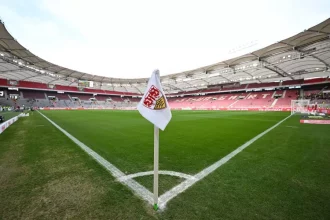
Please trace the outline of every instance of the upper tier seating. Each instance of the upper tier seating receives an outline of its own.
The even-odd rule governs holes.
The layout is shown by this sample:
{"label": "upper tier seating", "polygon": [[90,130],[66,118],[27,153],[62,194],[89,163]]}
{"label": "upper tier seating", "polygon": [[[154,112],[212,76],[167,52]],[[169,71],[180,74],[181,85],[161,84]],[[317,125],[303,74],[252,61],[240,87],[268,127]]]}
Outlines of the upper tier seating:
{"label": "upper tier seating", "polygon": [[69,95],[73,98],[74,97],[81,99],[79,100],[88,101],[89,101],[91,97],[92,99],[93,97],[93,95],[91,94],[82,94],[74,93]]}
{"label": "upper tier seating", "polygon": [[248,87],[246,88],[259,88],[272,87],[279,86],[279,82],[271,82],[269,83],[254,83],[248,84]]}
{"label": "upper tier seating", "polygon": [[22,90],[23,96],[26,99],[45,99],[45,95],[44,92],[31,90],[24,90],[23,92]]}

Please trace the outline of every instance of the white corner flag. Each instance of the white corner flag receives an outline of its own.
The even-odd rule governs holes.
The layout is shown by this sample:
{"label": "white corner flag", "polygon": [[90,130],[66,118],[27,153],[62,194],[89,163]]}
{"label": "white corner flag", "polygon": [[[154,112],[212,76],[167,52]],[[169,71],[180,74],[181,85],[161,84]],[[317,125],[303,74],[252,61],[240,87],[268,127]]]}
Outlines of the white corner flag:
{"label": "white corner flag", "polygon": [[159,157],[159,128],[164,131],[172,116],[169,106],[161,85],[160,81],[159,70],[154,70],[150,79],[149,80],[146,91],[140,102],[137,107],[137,108],[141,115],[153,124],[154,124],[154,184],[153,188],[154,192],[154,209],[157,210],[158,208],[158,167],[159,161],[158,163]]}
{"label": "white corner flag", "polygon": [[161,85],[160,81],[159,70],[154,70],[150,79],[149,80],[146,91],[139,104],[138,104],[137,108],[141,115],[157,127],[164,131],[172,116],[169,106]]}

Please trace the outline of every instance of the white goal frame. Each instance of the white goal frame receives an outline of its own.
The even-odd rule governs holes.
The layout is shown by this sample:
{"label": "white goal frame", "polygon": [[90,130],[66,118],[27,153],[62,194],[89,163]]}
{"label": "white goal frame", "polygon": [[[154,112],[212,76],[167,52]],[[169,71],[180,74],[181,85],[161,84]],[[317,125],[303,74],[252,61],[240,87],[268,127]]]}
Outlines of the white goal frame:
{"label": "white goal frame", "polygon": [[308,108],[310,104],[310,100],[304,99],[300,99],[302,100],[291,100],[291,115],[295,114],[296,113],[308,113]]}

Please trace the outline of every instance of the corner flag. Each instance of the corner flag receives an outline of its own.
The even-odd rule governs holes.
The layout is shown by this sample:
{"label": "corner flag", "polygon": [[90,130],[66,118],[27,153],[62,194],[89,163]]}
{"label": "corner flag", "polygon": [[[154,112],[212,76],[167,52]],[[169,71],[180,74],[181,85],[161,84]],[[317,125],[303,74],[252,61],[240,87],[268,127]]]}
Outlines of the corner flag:
{"label": "corner flag", "polygon": [[161,86],[159,72],[159,70],[154,70],[149,80],[146,91],[140,102],[137,107],[137,108],[141,115],[153,124],[154,124],[154,182],[153,186],[154,196],[154,209],[157,210],[158,208],[158,171],[159,165],[158,167],[159,161],[159,128],[164,131],[172,116],[167,100]]}
{"label": "corner flag", "polygon": [[161,86],[159,72],[159,70],[154,70],[150,79],[149,80],[146,91],[140,102],[137,107],[137,108],[141,115],[157,127],[164,131],[172,116],[167,100]]}

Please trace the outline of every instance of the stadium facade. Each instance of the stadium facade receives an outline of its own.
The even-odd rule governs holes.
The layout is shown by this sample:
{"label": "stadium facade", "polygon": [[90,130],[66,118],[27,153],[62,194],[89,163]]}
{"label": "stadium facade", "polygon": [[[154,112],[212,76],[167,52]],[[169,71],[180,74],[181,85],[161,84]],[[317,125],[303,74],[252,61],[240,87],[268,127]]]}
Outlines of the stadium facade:
{"label": "stadium facade", "polygon": [[[253,52],[214,64],[183,72],[167,75],[161,77],[163,88],[167,94],[172,108],[184,109],[283,109],[290,108],[291,100],[301,98],[311,98],[315,102],[322,103],[325,109],[329,106],[330,46],[330,18],[293,36]],[[15,40],[7,30],[3,22],[0,23],[0,105],[12,105],[60,108],[134,108],[145,90],[148,78],[127,79],[105,77],[77,71],[56,65],[35,55]]]}

